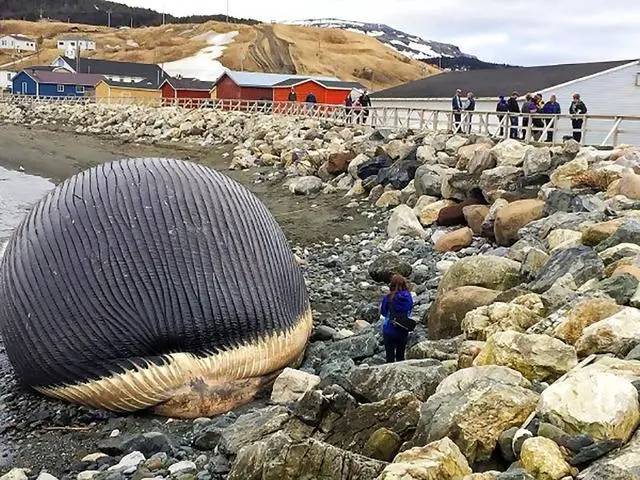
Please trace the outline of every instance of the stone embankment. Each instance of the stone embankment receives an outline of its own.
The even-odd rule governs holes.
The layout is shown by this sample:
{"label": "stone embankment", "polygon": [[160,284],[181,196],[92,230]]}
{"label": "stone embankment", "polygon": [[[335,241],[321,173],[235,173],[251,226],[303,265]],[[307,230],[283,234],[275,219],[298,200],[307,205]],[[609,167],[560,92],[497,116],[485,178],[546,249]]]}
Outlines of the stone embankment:
{"label": "stone embankment", "polygon": [[[132,432],[104,441],[99,453],[84,458],[68,471],[69,478],[107,480],[130,478],[227,479],[446,480],[568,480],[633,479],[640,470],[640,288],[640,149],[597,150],[569,141],[558,147],[541,147],[483,137],[404,131],[387,137],[366,127],[328,125],[320,121],[250,116],[233,112],[157,110],[57,106],[28,109],[0,106],[0,120],[45,123],[56,121],[81,132],[116,135],[135,141],[236,142],[234,168],[270,165],[289,174],[288,188],[297,194],[343,191],[346,205],[380,213],[381,226],[297,252],[305,269],[313,305],[333,303],[336,311],[317,324],[304,359],[298,369],[287,369],[276,382],[268,404],[245,413],[197,420],[179,447],[160,434]],[[385,291],[384,284],[395,271],[411,279],[422,323],[411,339],[407,361],[385,366],[376,301]],[[25,479],[25,473],[15,470],[5,479]]]}

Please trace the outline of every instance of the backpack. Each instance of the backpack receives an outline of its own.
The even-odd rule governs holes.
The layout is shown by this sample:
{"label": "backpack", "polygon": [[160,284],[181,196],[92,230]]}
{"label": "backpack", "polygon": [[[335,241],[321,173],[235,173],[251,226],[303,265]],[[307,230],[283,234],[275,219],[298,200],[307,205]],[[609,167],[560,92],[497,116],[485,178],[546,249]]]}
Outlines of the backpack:
{"label": "backpack", "polygon": [[396,327],[400,328],[409,332],[413,332],[417,326],[417,322],[409,317],[407,313],[399,313],[395,311],[393,304],[393,300],[390,300],[390,322]]}

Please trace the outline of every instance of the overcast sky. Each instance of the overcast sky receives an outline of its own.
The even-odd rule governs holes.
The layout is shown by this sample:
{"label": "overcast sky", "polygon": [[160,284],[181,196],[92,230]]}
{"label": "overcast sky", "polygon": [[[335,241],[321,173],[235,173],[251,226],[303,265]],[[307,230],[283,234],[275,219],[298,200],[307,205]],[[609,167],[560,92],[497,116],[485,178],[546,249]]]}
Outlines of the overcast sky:
{"label": "overcast sky", "polygon": [[[387,24],[400,30],[419,35],[426,39],[456,44],[465,52],[476,55],[484,60],[524,65],[571,62],[627,59],[640,57],[640,1],[636,0],[350,0],[322,0],[318,2],[299,0],[229,0],[230,15],[277,21],[328,17]],[[129,5],[163,10],[176,15],[225,13],[227,0],[119,0]]]}

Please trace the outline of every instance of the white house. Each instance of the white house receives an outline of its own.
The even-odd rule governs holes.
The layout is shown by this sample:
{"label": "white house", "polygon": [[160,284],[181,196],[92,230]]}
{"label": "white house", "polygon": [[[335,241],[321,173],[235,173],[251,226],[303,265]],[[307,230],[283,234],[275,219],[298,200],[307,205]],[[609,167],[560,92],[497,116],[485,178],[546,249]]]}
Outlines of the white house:
{"label": "white house", "polygon": [[0,70],[0,91],[6,90],[10,90],[12,87],[12,80],[16,73],[17,72],[6,70]]}
{"label": "white house", "polygon": [[[374,106],[418,108],[450,111],[456,89],[461,89],[464,97],[469,92],[474,92],[476,99],[476,111],[495,112],[499,95],[507,97],[514,91],[519,93],[520,106],[527,93],[541,93],[546,102],[551,95],[556,95],[563,114],[568,113],[573,94],[578,92],[587,106],[589,115],[625,116],[638,116],[640,112],[640,60],[624,60],[620,61],[528,67],[513,67],[501,69],[443,73],[374,93],[371,100]],[[586,127],[587,135],[585,139],[586,143],[600,143],[614,124],[613,120],[588,119]],[[640,144],[640,121],[634,122],[620,123],[619,143],[629,143]],[[567,119],[560,122],[559,129],[567,134],[570,129],[570,123]]]}
{"label": "white house", "polygon": [[19,52],[37,51],[37,43],[34,39],[27,37],[23,35],[15,34],[0,36],[0,50],[11,50]]}
{"label": "white house", "polygon": [[96,51],[96,45],[95,41],[87,37],[59,37],[57,40],[57,46],[58,50],[63,50],[68,57],[70,52],[74,52],[73,55],[74,57],[76,50],[85,51]]}

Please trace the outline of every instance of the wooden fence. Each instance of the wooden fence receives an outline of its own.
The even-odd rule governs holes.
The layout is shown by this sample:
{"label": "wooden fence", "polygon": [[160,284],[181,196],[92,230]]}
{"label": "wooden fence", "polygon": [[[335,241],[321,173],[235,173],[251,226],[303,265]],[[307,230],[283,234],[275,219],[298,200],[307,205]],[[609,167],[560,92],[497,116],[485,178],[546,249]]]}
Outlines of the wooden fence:
{"label": "wooden fence", "polygon": [[112,98],[98,99],[91,97],[35,97],[19,95],[0,96],[0,103],[25,104],[41,103],[66,104],[136,105],[151,107],[177,107],[189,109],[212,109],[241,112],[252,114],[278,115],[320,119],[345,125],[354,124],[367,124],[376,129],[397,131],[405,129],[489,135],[499,138],[517,138],[529,142],[557,144],[568,138],[574,138],[584,144],[603,146],[615,146],[626,143],[640,145],[640,116],[588,115],[573,116],[569,115],[519,114],[482,111],[455,113],[451,111],[377,106],[366,108],[348,108],[340,105],[311,104],[296,102],[252,101],[228,99],[177,99],[155,98]]}

